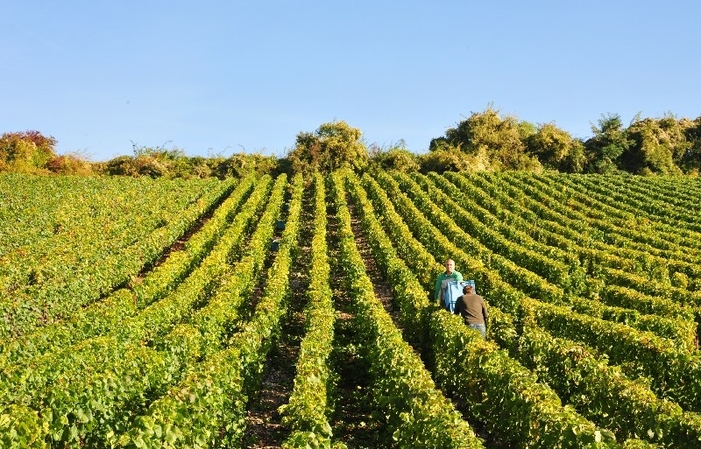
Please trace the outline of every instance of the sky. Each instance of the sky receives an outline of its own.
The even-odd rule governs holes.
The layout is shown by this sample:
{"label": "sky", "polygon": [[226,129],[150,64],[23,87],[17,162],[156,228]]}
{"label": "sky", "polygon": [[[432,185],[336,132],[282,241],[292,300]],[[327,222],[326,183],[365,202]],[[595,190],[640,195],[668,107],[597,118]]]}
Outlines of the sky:
{"label": "sky", "polygon": [[106,161],[121,155],[134,155],[134,148],[178,148],[190,156],[227,156],[243,152],[283,157],[294,148],[298,133],[314,133],[322,124],[341,120],[362,131],[363,143],[386,149],[400,144],[417,155],[427,152],[430,142],[472,115],[493,108],[503,117],[509,116],[538,125],[551,122],[574,137],[588,138],[601,118],[617,113],[626,127],[635,117],[660,118],[666,115],[694,119],[701,116],[701,3],[696,0],[578,1],[556,0],[368,1],[280,1],[30,0],[3,0],[0,23],[0,133],[34,130],[55,138],[58,154],[76,154],[93,161]]}

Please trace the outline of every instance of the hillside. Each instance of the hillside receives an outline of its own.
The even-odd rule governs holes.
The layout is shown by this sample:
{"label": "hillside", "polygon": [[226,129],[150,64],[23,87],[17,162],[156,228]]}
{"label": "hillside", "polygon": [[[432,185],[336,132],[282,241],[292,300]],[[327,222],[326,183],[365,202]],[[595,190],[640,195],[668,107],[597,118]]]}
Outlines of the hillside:
{"label": "hillside", "polygon": [[[339,170],[329,177],[250,175],[234,179],[94,178],[0,174],[0,447],[416,447],[455,448],[701,447],[701,361],[696,330],[701,314],[701,183],[697,177],[646,177],[514,172],[428,175],[383,171],[362,175]],[[431,301],[434,282],[446,258],[455,259],[456,267],[488,302],[490,315],[487,340]]]}

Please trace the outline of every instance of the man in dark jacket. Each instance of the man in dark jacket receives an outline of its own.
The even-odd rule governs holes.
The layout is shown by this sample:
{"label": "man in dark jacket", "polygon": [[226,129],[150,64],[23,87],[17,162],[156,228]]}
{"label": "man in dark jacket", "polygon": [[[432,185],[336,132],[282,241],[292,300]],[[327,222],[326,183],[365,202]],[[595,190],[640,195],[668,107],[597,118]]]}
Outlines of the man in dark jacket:
{"label": "man in dark jacket", "polygon": [[459,297],[455,305],[454,313],[462,316],[465,323],[470,327],[477,330],[486,338],[486,327],[488,316],[487,307],[482,297],[474,293],[474,287],[471,285],[466,285],[463,289],[463,295]]}

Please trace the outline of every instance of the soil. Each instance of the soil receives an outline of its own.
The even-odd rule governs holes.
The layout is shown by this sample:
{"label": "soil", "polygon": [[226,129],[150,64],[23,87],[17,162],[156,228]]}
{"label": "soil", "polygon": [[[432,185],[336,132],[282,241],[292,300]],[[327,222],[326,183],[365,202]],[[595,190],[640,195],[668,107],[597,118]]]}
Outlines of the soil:
{"label": "soil", "polygon": [[336,399],[333,416],[331,420],[334,439],[343,442],[350,448],[364,449],[390,447],[384,440],[386,432],[380,420],[373,416],[369,386],[370,378],[366,361],[362,356],[363,337],[356,332],[354,322],[355,316],[351,299],[346,288],[346,277],[341,266],[335,262],[340,260],[337,233],[338,224],[335,215],[328,215],[327,219],[329,226],[328,234],[331,266],[332,286],[334,286],[334,302],[336,306],[336,317],[334,350],[331,356],[331,364],[337,378],[333,395]]}
{"label": "soil", "polygon": [[257,449],[279,448],[290,433],[281,423],[281,416],[277,409],[288,402],[293,388],[297,360],[301,341],[304,335],[305,317],[304,309],[307,301],[306,293],[309,283],[309,273],[311,249],[308,245],[311,241],[311,218],[309,211],[314,210],[309,202],[309,195],[305,195],[299,240],[300,244],[298,253],[290,274],[290,296],[287,312],[282,322],[280,336],[272,346],[257,396],[249,398],[246,421],[246,430],[243,440],[243,447]]}

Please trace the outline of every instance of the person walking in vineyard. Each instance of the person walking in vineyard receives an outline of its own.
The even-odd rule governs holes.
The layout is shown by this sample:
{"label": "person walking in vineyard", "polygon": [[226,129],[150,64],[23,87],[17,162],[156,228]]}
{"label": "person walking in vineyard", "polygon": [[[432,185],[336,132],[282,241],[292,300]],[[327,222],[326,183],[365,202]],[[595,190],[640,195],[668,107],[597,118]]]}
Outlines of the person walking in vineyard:
{"label": "person walking in vineyard", "polygon": [[434,298],[439,304],[444,305],[445,301],[445,294],[448,286],[448,282],[455,281],[459,282],[463,281],[463,277],[461,273],[455,270],[455,260],[448,258],[445,263],[445,271],[438,275],[435,285]]}
{"label": "person walking in vineyard", "polygon": [[486,328],[488,316],[487,308],[483,298],[475,293],[473,285],[466,285],[463,289],[463,295],[459,297],[456,303],[454,313],[461,315],[466,325],[479,331],[486,340]]}

